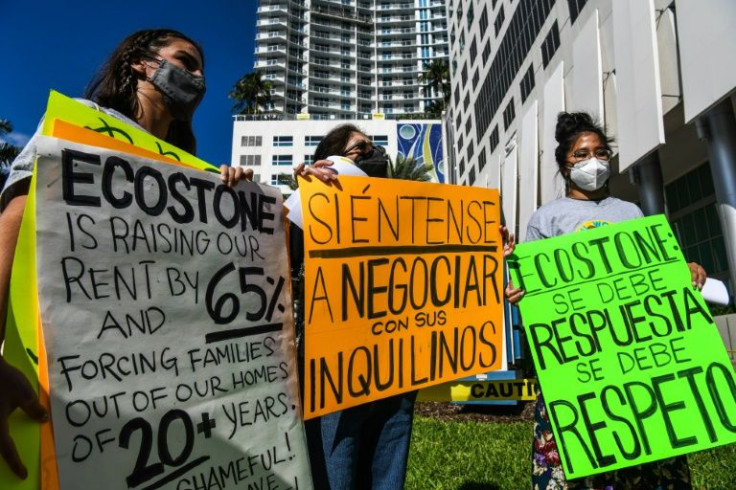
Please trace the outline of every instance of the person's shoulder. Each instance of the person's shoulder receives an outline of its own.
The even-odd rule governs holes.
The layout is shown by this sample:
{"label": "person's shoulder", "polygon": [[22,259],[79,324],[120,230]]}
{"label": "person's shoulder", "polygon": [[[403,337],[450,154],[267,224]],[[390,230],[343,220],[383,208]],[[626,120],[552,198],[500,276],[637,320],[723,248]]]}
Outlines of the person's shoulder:
{"label": "person's shoulder", "polygon": [[559,213],[561,209],[570,206],[570,199],[564,198],[559,198],[544,204],[537,209],[533,214],[532,217],[535,215],[542,216],[552,213]]}
{"label": "person's shoulder", "polygon": [[102,112],[115,118],[123,122],[131,125],[137,128],[143,129],[138,123],[124,114],[115,109],[110,108],[102,106],[95,102],[91,100],[83,98],[75,98],[74,100],[83,104],[98,111]]}
{"label": "person's shoulder", "polygon": [[566,198],[559,198],[544,204],[537,209],[531,216],[528,223],[528,228],[534,228],[538,230],[545,229],[547,228],[547,224],[554,220],[556,216],[558,216],[568,204]]}
{"label": "person's shoulder", "polygon": [[643,217],[644,215],[640,208],[635,204],[631,202],[622,200],[612,196],[608,197],[609,202],[609,206],[616,208],[619,212],[624,213],[633,217]]}

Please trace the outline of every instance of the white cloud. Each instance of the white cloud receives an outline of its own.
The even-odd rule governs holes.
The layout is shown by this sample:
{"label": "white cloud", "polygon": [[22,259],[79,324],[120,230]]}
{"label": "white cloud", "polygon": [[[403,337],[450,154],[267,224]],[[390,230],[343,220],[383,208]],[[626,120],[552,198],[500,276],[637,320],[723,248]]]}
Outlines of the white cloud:
{"label": "white cloud", "polygon": [[0,138],[0,142],[6,142],[22,148],[27,144],[30,139],[30,135],[18,132],[12,132],[14,133],[7,134]]}

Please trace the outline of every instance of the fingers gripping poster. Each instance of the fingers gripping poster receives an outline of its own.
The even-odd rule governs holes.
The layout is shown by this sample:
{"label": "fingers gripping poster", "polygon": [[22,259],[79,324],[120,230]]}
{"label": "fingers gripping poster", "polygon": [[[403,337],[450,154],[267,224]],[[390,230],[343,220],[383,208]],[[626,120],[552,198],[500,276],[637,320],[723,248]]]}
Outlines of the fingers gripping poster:
{"label": "fingers gripping poster", "polygon": [[515,284],[526,290],[520,305],[524,327],[534,360],[546,410],[555,433],[555,441],[568,480],[736,442],[736,380],[723,343],[699,291],[693,287],[691,275],[678,244],[664,216],[660,215],[626,222],[570,235],[518,245],[508,264]]}
{"label": "fingers gripping poster", "polygon": [[48,358],[53,426],[61,488],[165,489],[224,488],[311,489],[304,435],[299,413],[291,306],[280,196],[276,190],[247,182],[230,189],[220,183],[219,176],[171,166],[112,151],[45,137],[39,145],[37,230],[40,307]]}
{"label": "fingers gripping poster", "polygon": [[311,417],[471,375],[500,368],[502,355],[502,247],[499,225],[498,191],[494,190],[361,177],[343,177],[333,186],[316,181],[300,181],[305,241],[305,418]]}

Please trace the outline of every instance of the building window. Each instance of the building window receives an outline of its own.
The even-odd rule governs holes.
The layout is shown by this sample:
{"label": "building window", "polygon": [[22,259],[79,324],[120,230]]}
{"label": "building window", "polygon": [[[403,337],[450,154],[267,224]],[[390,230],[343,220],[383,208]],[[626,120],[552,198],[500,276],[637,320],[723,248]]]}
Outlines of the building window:
{"label": "building window", "polygon": [[[469,114],[465,124],[465,134],[470,134],[470,131],[472,127],[472,114]],[[470,160],[470,158],[467,159]]]}
{"label": "building window", "polygon": [[541,46],[542,52],[543,63],[543,67],[546,68],[554,55],[560,44],[559,32],[556,20]]}
{"label": "building window", "polygon": [[472,86],[474,89],[478,87],[479,81],[479,69],[475,69],[477,70],[475,71],[472,79]]}
{"label": "building window", "polygon": [[533,89],[535,85],[535,80],[533,68],[533,62],[529,67],[523,78],[522,78],[520,86],[521,90],[521,100],[523,104]]}
{"label": "building window", "polygon": [[570,8],[570,14],[571,24],[573,24],[576,20],[579,15],[581,10],[583,9],[587,2],[587,0],[568,0],[569,10]]}
{"label": "building window", "polygon": [[273,155],[272,158],[272,165],[289,165],[289,166],[293,165],[293,156],[289,154],[290,155]]}
{"label": "building window", "polygon": [[468,92],[465,97],[463,102],[464,110],[467,111],[469,107],[470,101],[470,96],[469,98],[470,92]]}
{"label": "building window", "polygon": [[464,159],[461,159],[458,165],[459,173],[460,177],[461,176],[465,173],[465,166]]}
{"label": "building window", "polygon": [[240,166],[261,166],[261,155],[240,155]]}
{"label": "building window", "polygon": [[503,115],[504,126],[504,130],[507,131],[511,123],[515,118],[515,109],[513,96],[504,110]]}
{"label": "building window", "polygon": [[475,184],[476,178],[476,173],[474,168],[472,166],[469,171],[468,181],[468,185],[472,186],[473,185]]}
{"label": "building window", "polygon": [[502,5],[496,16],[496,18],[494,22],[494,36],[498,36],[501,29],[505,20],[505,14],[503,6]]}
{"label": "building window", "polygon": [[262,146],[262,136],[242,136],[241,139],[241,146],[247,147],[248,146],[255,146],[259,147]]}
{"label": "building window", "polygon": [[454,91],[454,99],[455,105],[459,105],[460,101],[460,94],[459,85],[457,85]]}
{"label": "building window", "polygon": [[491,53],[490,40],[488,40],[485,45],[482,54],[483,65],[485,66],[487,63]]}
{"label": "building window", "polygon": [[372,136],[371,138],[373,142],[376,146],[387,146],[388,144],[388,136],[386,135],[375,135],[377,136]]}
{"label": "building window", "polygon": [[467,85],[468,68],[466,63],[463,67],[461,73],[461,77],[462,85],[465,86]]}
{"label": "building window", "polygon": [[474,38],[470,46],[469,50],[471,63],[476,60],[477,56],[477,46],[476,39]]}
{"label": "building window", "polygon": [[478,169],[479,173],[482,172],[487,162],[487,157],[485,147],[481,147],[479,151],[478,158]]}
{"label": "building window", "polygon": [[488,27],[488,19],[487,10],[485,6],[484,6],[481,14],[479,20],[479,24],[481,35],[481,37]]}
{"label": "building window", "polygon": [[493,150],[494,152],[500,141],[499,134],[498,126],[496,125],[492,131],[490,135],[490,150],[492,154]]}
{"label": "building window", "polygon": [[320,142],[322,140],[322,136],[305,136],[305,146],[317,146]]}
{"label": "building window", "polygon": [[474,145],[472,140],[468,142],[467,153],[466,151],[467,159],[470,163],[474,155]]}
{"label": "building window", "polygon": [[282,174],[271,175],[271,185],[283,185],[287,186],[291,183],[292,179],[291,174],[286,174],[282,173]]}
{"label": "building window", "polygon": [[293,146],[293,136],[274,136],[273,139],[273,146],[276,147],[288,147]]}
{"label": "building window", "polygon": [[304,163],[307,164],[312,164],[314,159],[314,155],[312,154],[305,154],[304,157]]}
{"label": "building window", "polygon": [[686,259],[701,264],[711,276],[728,281],[729,277],[726,249],[721,226],[716,209],[716,202],[713,179],[708,162],[681,177],[665,187],[669,217]]}

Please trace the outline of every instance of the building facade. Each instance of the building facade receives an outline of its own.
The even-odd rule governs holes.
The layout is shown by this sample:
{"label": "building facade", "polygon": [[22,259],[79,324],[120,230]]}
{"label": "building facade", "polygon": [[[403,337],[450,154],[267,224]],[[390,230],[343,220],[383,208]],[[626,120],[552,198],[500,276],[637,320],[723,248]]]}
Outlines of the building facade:
{"label": "building facade", "polygon": [[736,285],[736,119],[734,115],[736,64],[729,61],[736,47],[736,32],[729,26],[736,18],[736,2],[729,0],[465,0],[448,0],[452,94],[447,124],[455,136],[448,146],[449,180],[461,184],[500,188],[507,225],[523,240],[528,219],[539,206],[565,194],[554,157],[556,115],[561,111],[587,111],[596,117],[616,140],[611,192],[618,197],[638,203],[646,215],[666,212],[679,238],[687,260],[700,262],[711,275]]}
{"label": "building facade", "polygon": [[445,0],[259,0],[254,68],[262,72],[265,79],[272,83],[272,103],[265,111],[280,114],[309,114],[311,118],[364,119],[374,113],[399,116],[420,113],[441,95],[421,90],[418,78],[429,61],[448,58],[448,42]]}
{"label": "building facade", "polygon": [[376,145],[383,146],[394,162],[399,156],[414,158],[418,164],[431,163],[434,169],[434,181],[443,182],[445,163],[441,120],[409,120],[403,121],[374,119],[355,121],[317,120],[299,120],[285,116],[235,116],[231,165],[254,169],[254,181],[279,187],[286,197],[292,192],[288,185],[294,167],[301,163],[311,163],[316,148],[323,136],[339,124],[351,122],[371,137]]}

